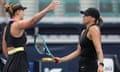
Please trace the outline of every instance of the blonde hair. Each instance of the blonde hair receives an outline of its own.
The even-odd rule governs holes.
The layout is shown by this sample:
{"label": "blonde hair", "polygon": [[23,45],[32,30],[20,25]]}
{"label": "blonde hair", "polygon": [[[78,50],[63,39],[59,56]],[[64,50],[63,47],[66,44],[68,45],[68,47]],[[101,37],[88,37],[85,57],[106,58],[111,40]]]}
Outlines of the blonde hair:
{"label": "blonde hair", "polygon": [[11,18],[14,16],[14,9],[15,7],[21,5],[18,3],[12,3],[8,5],[7,3],[4,7],[6,12],[8,12]]}

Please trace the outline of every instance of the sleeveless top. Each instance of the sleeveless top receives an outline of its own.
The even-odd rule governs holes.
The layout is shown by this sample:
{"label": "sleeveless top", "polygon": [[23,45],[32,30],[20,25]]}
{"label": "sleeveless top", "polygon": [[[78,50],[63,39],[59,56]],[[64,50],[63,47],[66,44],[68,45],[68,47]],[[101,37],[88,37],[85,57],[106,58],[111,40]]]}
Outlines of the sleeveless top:
{"label": "sleeveless top", "polygon": [[82,57],[86,57],[90,58],[97,59],[97,54],[95,48],[95,47],[92,40],[90,40],[87,36],[87,34],[91,26],[92,26],[96,25],[95,24],[91,25],[88,29],[85,30],[81,38],[80,36],[79,39],[81,48],[81,52],[80,56]]}
{"label": "sleeveless top", "polygon": [[12,36],[10,32],[11,28],[11,24],[15,21],[10,21],[7,26],[5,37],[6,43],[7,43],[7,47],[16,47],[14,48],[19,47],[24,47],[26,43],[26,38],[25,31],[22,36],[18,38]]}

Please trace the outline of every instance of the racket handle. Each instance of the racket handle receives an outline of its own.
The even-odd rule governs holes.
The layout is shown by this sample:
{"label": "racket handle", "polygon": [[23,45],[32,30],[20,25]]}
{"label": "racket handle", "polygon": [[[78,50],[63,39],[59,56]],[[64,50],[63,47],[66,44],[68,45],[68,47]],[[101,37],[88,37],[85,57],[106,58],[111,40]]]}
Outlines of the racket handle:
{"label": "racket handle", "polygon": [[57,65],[59,62],[59,60],[58,59],[54,59],[54,61]]}
{"label": "racket handle", "polygon": [[49,54],[53,59],[53,60],[57,65],[59,62],[59,60],[55,58],[56,57],[51,54]]}

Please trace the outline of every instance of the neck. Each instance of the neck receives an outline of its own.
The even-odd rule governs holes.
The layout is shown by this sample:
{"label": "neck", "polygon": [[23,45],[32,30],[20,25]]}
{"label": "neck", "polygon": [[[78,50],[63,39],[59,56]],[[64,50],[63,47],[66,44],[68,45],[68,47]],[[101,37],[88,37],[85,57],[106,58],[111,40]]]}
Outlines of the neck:
{"label": "neck", "polygon": [[95,24],[95,22],[91,22],[87,24],[86,26],[87,30],[91,25]]}
{"label": "neck", "polygon": [[17,17],[13,17],[12,19],[16,21],[17,21],[21,20]]}

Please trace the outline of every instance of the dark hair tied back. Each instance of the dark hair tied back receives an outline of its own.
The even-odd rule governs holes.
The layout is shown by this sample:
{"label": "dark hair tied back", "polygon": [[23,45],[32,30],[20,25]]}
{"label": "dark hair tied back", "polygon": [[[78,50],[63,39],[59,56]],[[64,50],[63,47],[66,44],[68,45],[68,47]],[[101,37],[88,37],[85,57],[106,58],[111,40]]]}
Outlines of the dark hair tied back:
{"label": "dark hair tied back", "polygon": [[103,24],[103,19],[100,17],[97,21],[97,25],[101,27]]}

